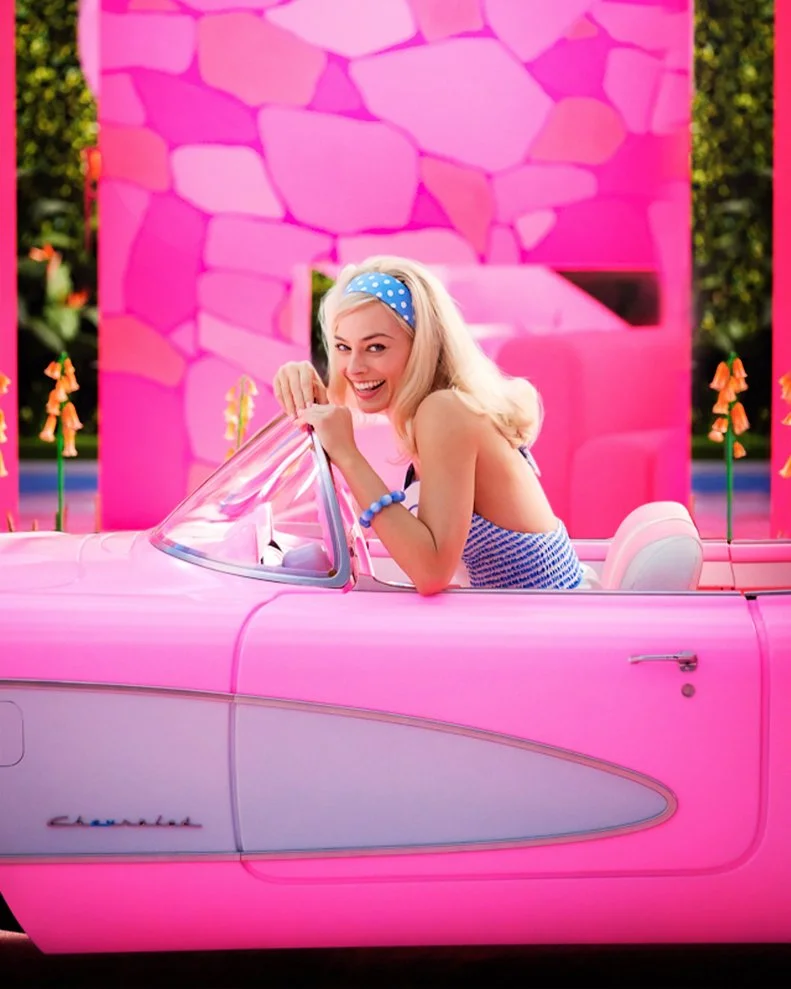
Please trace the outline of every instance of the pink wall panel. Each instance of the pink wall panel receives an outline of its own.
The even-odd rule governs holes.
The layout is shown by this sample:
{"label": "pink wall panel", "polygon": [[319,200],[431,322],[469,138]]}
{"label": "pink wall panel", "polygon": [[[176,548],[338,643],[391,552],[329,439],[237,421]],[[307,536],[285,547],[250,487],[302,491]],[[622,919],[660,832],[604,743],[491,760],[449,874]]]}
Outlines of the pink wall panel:
{"label": "pink wall panel", "polygon": [[791,537],[791,479],[781,478],[778,473],[791,455],[791,428],[781,425],[782,420],[791,409],[781,401],[778,379],[791,371],[791,9],[788,3],[775,3],[775,106],[774,219],[773,377],[771,492],[771,532],[774,537],[782,533]]}
{"label": "pink wall panel", "polygon": [[0,446],[8,476],[0,479],[0,532],[5,530],[7,512],[16,516],[18,504],[17,409],[16,230],[15,121],[15,11],[13,3],[0,3],[0,372],[11,378],[12,382],[8,393],[0,397],[0,407],[5,415],[8,441]]}
{"label": "pink wall panel", "polygon": [[687,149],[691,0],[554,0],[551,4],[490,0],[381,0],[367,5],[354,0],[102,0],[100,132],[102,144],[100,295],[103,318],[100,349],[102,454],[101,499],[105,528],[152,525],[225,455],[222,415],[225,393],[243,371],[252,375],[261,389],[258,423],[275,409],[268,383],[282,360],[307,355],[305,321],[289,319],[294,266],[357,260],[372,252],[397,252],[436,264],[512,264],[657,270],[663,295],[663,328],[689,348],[689,251]]}

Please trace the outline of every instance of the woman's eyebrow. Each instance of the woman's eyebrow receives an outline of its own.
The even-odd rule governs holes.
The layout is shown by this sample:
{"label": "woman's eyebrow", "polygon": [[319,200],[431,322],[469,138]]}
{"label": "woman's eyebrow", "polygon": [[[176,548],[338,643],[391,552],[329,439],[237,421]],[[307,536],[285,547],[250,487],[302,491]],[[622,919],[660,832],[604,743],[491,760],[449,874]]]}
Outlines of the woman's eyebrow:
{"label": "woman's eyebrow", "polygon": [[[383,337],[387,339],[395,339],[390,335],[381,331],[381,333],[377,333],[371,334],[361,338],[361,342],[366,342],[374,339],[378,337]],[[334,340],[344,343],[348,343],[342,336],[335,334]]]}

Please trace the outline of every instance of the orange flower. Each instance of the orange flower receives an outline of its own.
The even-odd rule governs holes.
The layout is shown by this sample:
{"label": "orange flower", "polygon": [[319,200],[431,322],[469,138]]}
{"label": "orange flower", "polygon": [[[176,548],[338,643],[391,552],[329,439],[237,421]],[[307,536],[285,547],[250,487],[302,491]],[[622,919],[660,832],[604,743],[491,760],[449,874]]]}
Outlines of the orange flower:
{"label": "orange flower", "polygon": [[88,300],[89,296],[87,291],[81,290],[83,291],[73,292],[69,294],[66,300],[66,306],[73,309],[80,309],[84,307]]}
{"label": "orange flower", "polygon": [[735,459],[739,459],[744,457],[747,455],[744,446],[739,442],[735,440],[733,447],[733,455]]}
{"label": "orange flower", "polygon": [[791,456],[790,456],[783,467],[779,472],[780,476],[787,479],[791,477]]}
{"label": "orange flower", "polygon": [[73,392],[79,390],[79,385],[77,381],[74,367],[70,358],[65,358],[63,365],[63,375],[66,380],[65,385],[68,392]]}
{"label": "orange flower", "polygon": [[733,375],[730,379],[729,386],[733,391],[735,393],[739,393],[748,390],[748,386],[746,382],[743,378],[738,378]]}
{"label": "orange flower", "polygon": [[740,379],[745,379],[747,375],[742,362],[738,357],[733,360],[732,365],[731,372],[733,376]]}
{"label": "orange flower", "polygon": [[2,452],[0,452],[0,478],[4,478],[9,476],[7,469],[6,469],[3,457]]}
{"label": "orange flower", "polygon": [[59,380],[55,387],[49,394],[47,410],[50,414],[59,414],[61,404],[68,400],[68,392],[63,382]]}
{"label": "orange flower", "polygon": [[63,457],[77,457],[77,452],[75,444],[75,433],[73,429],[69,429],[64,427],[63,432],[64,443],[63,452]]}
{"label": "orange flower", "polygon": [[39,436],[40,439],[46,442],[55,442],[55,430],[57,419],[55,415],[50,414],[47,418],[45,425]]}
{"label": "orange flower", "polygon": [[791,371],[782,376],[779,380],[782,392],[781,396],[784,401],[791,402]]}
{"label": "orange flower", "polygon": [[29,254],[30,259],[39,262],[50,262],[57,254],[51,244],[47,243],[43,248],[34,247],[30,249]]}
{"label": "orange flower", "polygon": [[712,408],[712,412],[716,415],[728,415],[730,408],[730,403],[728,399],[723,397],[724,393],[721,391],[717,401]]}
{"label": "orange flower", "polygon": [[784,425],[791,425],[791,412],[786,415],[782,421],[783,426]]}
{"label": "orange flower", "polygon": [[717,418],[713,424],[712,429],[724,434],[727,432],[728,426],[728,419],[722,415],[721,417]]}
{"label": "orange flower", "polygon": [[716,391],[721,392],[722,390],[727,384],[731,376],[731,373],[726,362],[720,362],[716,369],[714,377],[709,387]]}
{"label": "orange flower", "polygon": [[101,152],[96,146],[83,149],[82,154],[85,164],[87,178],[94,183],[99,180],[101,169]]}
{"label": "orange flower", "polygon": [[6,394],[8,390],[12,380],[0,371],[0,395]]}
{"label": "orange flower", "polygon": [[69,401],[64,407],[61,414],[61,419],[64,431],[68,430],[73,432],[84,427],[79,419],[74,405]]}
{"label": "orange flower", "polygon": [[52,361],[44,371],[44,374],[55,380],[59,380],[61,376],[61,371],[62,371],[60,362],[56,361]]}
{"label": "orange flower", "polygon": [[708,435],[709,439],[715,442],[722,443],[724,440],[724,436],[720,431],[712,429]]}
{"label": "orange flower", "polygon": [[731,421],[735,435],[740,435],[749,428],[749,423],[744,408],[740,402],[736,402],[731,409]]}
{"label": "orange flower", "polygon": [[46,244],[43,249],[36,248],[32,248],[29,253],[29,257],[33,260],[39,262],[46,262],[47,266],[47,276],[51,276],[59,268],[62,259],[60,253],[54,250],[50,244]]}

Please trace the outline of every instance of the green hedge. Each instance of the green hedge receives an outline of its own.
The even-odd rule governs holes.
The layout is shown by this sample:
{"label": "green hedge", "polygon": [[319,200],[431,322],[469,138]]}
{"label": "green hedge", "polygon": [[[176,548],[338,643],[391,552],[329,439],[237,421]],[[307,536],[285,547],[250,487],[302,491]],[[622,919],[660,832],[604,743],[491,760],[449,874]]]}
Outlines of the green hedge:
{"label": "green hedge", "polygon": [[[60,349],[53,340],[49,347],[31,327],[41,326],[48,304],[45,290],[44,267],[27,259],[29,248],[49,243],[62,254],[75,290],[88,290],[90,303],[96,304],[96,252],[84,250],[82,149],[97,143],[96,105],[82,75],[76,46],[77,0],[16,0],[17,148],[18,186],[17,190],[19,278],[19,352],[20,434],[32,437],[40,430],[51,381],[41,373]],[[63,342],[77,367],[81,388],[74,400],[87,431],[96,430],[96,330],[88,318],[83,318],[76,337]]]}
{"label": "green hedge", "polygon": [[695,45],[696,94],[693,107],[693,188],[696,333],[694,343],[693,427],[700,432],[708,432],[712,393],[706,388],[717,362],[733,348],[743,357],[751,386],[744,400],[754,431],[768,434],[771,381],[772,209],[774,0],[696,0]]}

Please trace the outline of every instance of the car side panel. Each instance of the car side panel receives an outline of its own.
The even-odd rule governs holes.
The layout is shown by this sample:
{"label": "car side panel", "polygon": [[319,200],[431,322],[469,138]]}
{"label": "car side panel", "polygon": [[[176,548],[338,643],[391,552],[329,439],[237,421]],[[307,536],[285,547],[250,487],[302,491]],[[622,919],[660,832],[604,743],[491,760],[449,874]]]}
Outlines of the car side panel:
{"label": "car side panel", "polygon": [[[362,842],[360,855],[337,859],[318,854],[337,840],[328,833],[324,846],[316,829],[305,861],[279,857],[271,819],[293,801],[303,807],[305,815],[331,816],[309,773],[296,770],[275,784],[267,769],[255,774],[256,759],[264,767],[276,753],[285,763],[298,746],[285,744],[293,728],[264,729],[265,713],[236,715],[237,782],[242,843],[257,876],[299,881],[473,875],[702,874],[739,867],[759,843],[764,755],[762,748],[762,665],[755,629],[745,600],[737,595],[444,594],[427,600],[412,594],[353,593],[326,599],[286,594],[258,613],[245,628],[236,687],[240,695],[320,706],[339,713],[335,735],[317,731],[316,759],[323,760],[334,745],[332,768],[323,774],[324,787],[349,787],[348,801],[378,785],[384,801],[399,772],[406,815],[425,815],[424,775],[443,773],[427,763],[423,774],[414,770],[412,790],[401,778],[408,770],[383,748],[378,779],[373,768],[359,776],[355,745],[370,757],[375,735],[349,731],[348,720],[364,713],[381,720],[405,718],[442,731],[470,731],[491,743],[502,737],[628,772],[671,795],[672,813],[653,817],[651,824],[614,837],[604,828],[596,841],[584,833],[578,842],[551,832],[545,841],[524,840],[523,847],[484,848],[472,826],[462,855],[423,846],[432,842],[405,841],[390,854],[376,856]],[[630,656],[668,655],[685,650],[697,655],[697,669],[684,673],[673,660],[629,663]],[[513,787],[532,787],[530,772],[511,766]],[[340,736],[347,737],[348,779],[339,771]],[[506,776],[500,789],[480,786],[501,808]],[[257,831],[254,822],[262,799],[270,808]],[[592,791],[578,802],[589,807],[599,798]],[[288,791],[288,800],[277,802],[278,787]],[[298,758],[309,759],[309,740]],[[438,757],[426,748],[426,760]]]}

